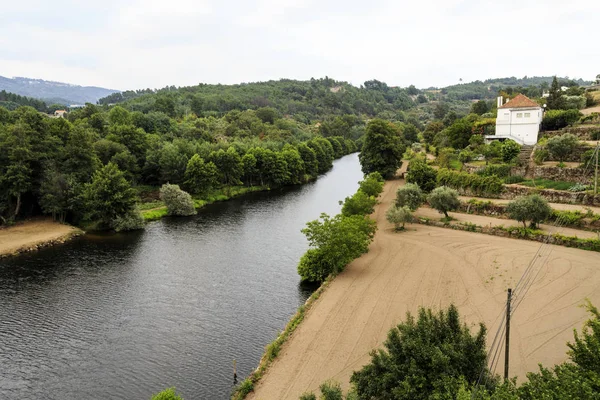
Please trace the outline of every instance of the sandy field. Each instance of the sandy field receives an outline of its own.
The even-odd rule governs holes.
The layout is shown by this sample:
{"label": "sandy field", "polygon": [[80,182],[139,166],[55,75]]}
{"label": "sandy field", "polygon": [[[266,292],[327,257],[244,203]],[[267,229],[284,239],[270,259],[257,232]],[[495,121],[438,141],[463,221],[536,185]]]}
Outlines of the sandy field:
{"label": "sandy field", "polygon": [[79,230],[71,226],[58,223],[50,219],[38,219],[23,222],[7,228],[0,229],[0,257],[3,256],[23,251],[32,247],[68,238]]}
{"label": "sandy field", "polygon": [[[381,203],[374,213],[379,229],[368,253],[353,262],[331,284],[313,306],[249,398],[254,399],[297,399],[305,390],[316,391],[321,382],[330,379],[338,380],[347,390],[351,373],[370,361],[369,351],[382,345],[389,329],[403,320],[407,311],[416,312],[420,306],[441,309],[454,302],[470,327],[482,321],[488,326],[488,347],[498,327],[506,299],[506,289],[514,286],[540,247],[539,243],[420,225],[411,225],[406,232],[396,233],[385,220],[385,211],[394,199],[396,189],[403,181],[397,180],[386,183]],[[580,328],[588,316],[580,306],[586,297],[600,305],[600,253],[555,246],[544,246],[534,265],[536,279],[512,319],[510,375],[523,378],[526,372],[537,370],[538,362],[550,366],[566,360],[566,342],[573,339],[573,328]],[[503,371],[503,357],[495,372]]]}

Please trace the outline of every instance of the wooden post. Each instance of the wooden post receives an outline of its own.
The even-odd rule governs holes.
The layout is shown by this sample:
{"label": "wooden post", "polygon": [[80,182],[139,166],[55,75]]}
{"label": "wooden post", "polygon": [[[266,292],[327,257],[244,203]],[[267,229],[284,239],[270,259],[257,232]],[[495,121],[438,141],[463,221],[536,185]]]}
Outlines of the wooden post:
{"label": "wooden post", "polygon": [[594,190],[594,194],[598,194],[598,155],[600,148],[600,143],[598,143],[595,152],[595,177]]}
{"label": "wooden post", "polygon": [[506,317],[506,331],[505,354],[504,379],[508,381],[509,367],[509,356],[510,334],[510,321],[511,307],[512,289],[509,287],[507,296]]}
{"label": "wooden post", "polygon": [[234,383],[238,382],[237,381],[237,374],[236,361],[234,358],[233,363],[233,371]]}

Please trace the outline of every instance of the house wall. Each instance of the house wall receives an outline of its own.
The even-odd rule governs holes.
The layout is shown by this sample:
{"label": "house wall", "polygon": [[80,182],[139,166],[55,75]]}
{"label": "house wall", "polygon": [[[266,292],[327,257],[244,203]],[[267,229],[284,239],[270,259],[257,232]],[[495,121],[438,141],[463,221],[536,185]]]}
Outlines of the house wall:
{"label": "house wall", "polygon": [[524,144],[533,145],[537,143],[538,135],[543,112],[541,108],[533,108],[527,109],[522,108],[518,109],[498,109],[496,124],[496,136],[514,137]]}

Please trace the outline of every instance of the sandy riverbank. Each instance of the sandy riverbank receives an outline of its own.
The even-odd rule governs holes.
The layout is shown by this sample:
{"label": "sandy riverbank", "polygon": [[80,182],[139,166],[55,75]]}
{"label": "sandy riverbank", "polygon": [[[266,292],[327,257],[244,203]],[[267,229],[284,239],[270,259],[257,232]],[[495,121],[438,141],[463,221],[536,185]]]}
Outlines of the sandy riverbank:
{"label": "sandy riverbank", "polygon": [[37,219],[21,222],[13,226],[0,229],[0,258],[15,254],[34,250],[40,247],[44,247],[51,244],[63,242],[74,236],[81,234],[82,231],[74,227],[58,223],[50,219]]}
{"label": "sandy riverbank", "polygon": [[[374,214],[379,228],[369,252],[353,262],[330,285],[313,306],[248,399],[297,399],[305,390],[316,391],[320,383],[328,379],[335,379],[347,389],[351,373],[370,361],[369,352],[383,343],[390,328],[405,318],[406,311],[416,312],[419,306],[439,308],[455,302],[468,324],[474,325],[481,321],[485,322],[490,332],[495,333],[506,297],[506,288],[514,286],[539,247],[538,243],[412,224],[407,232],[395,233],[385,219],[385,211],[394,199],[396,190],[403,180],[386,182],[381,201]],[[588,315],[578,306],[587,298],[600,305],[600,254],[557,246],[549,246],[552,250],[543,269],[516,313],[511,326],[511,374],[523,378],[526,372],[537,370],[538,362],[550,366],[566,359],[566,341],[573,339],[572,328],[579,328]],[[497,372],[504,368],[501,361]]]}

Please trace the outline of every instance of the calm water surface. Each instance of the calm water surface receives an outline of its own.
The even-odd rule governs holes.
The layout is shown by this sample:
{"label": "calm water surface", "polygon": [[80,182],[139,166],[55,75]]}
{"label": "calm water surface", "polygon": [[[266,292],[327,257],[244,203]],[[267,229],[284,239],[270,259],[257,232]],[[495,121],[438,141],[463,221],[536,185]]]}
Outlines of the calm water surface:
{"label": "calm water surface", "polygon": [[308,246],[300,231],[307,221],[317,218],[322,211],[333,215],[339,211],[338,201],[354,193],[362,176],[357,155],[353,154],[336,161],[333,170],[313,183],[291,189],[256,194],[206,207],[193,218],[169,218],[150,224],[144,232],[107,235],[88,235],[63,245],[0,262],[0,399],[149,399],[151,394],[173,385],[187,399],[227,399],[232,389],[232,360],[237,359],[238,374],[242,379],[256,367],[266,344],[272,341],[313,288],[301,287],[296,271],[297,262]]}

